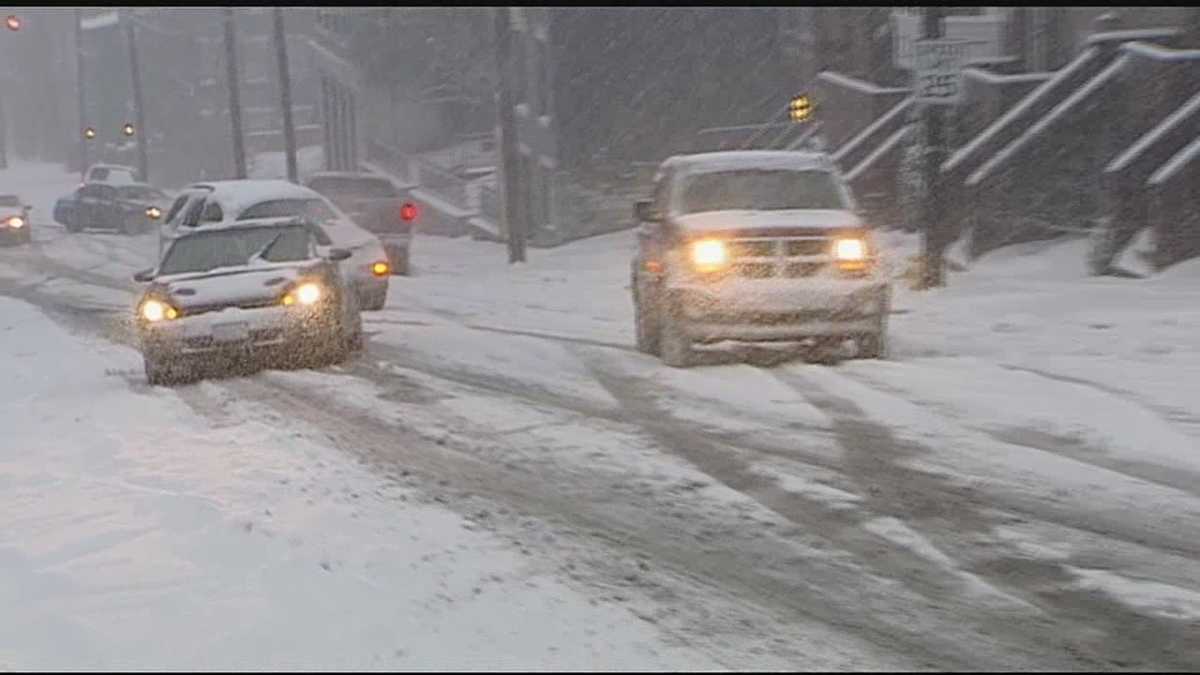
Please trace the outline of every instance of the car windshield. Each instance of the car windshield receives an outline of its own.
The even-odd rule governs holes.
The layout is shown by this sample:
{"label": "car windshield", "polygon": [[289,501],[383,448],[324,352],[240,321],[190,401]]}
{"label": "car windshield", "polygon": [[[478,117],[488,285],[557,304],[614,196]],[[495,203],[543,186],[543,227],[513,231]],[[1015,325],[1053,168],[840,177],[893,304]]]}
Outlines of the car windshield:
{"label": "car windshield", "polygon": [[195,233],[176,240],[164,257],[158,273],[164,275],[204,272],[220,268],[243,266],[249,264],[256,254],[261,254],[262,259],[268,262],[295,262],[309,259],[314,233],[302,225],[286,225],[248,228],[237,228]]}
{"label": "car windshield", "polygon": [[14,195],[0,195],[0,207],[18,207],[22,205],[19,198]]}
{"label": "car windshield", "polygon": [[264,201],[247,208],[239,215],[238,220],[248,220],[262,218],[302,216],[319,223],[329,223],[337,220],[337,216],[323,201],[316,199],[293,198]]}
{"label": "car windshield", "polygon": [[143,186],[125,186],[118,190],[119,197],[123,199],[143,201],[156,201],[166,199],[166,195],[157,189]]}
{"label": "car windshield", "polygon": [[686,180],[682,201],[683,213],[731,210],[846,209],[848,205],[831,172],[820,170],[766,170],[751,169],[703,173]]}
{"label": "car windshield", "polygon": [[387,180],[372,178],[342,177],[325,177],[314,179],[310,184],[311,188],[332,198],[365,199],[384,199],[398,197],[397,191],[394,186]]}

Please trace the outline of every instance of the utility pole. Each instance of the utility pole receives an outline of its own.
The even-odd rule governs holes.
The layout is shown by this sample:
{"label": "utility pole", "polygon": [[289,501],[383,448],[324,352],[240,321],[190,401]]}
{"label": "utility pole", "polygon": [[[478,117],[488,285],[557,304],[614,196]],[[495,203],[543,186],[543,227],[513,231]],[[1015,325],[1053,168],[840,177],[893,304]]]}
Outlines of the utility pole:
{"label": "utility pole", "polygon": [[88,165],[88,145],[89,139],[84,135],[84,130],[88,125],[86,114],[85,81],[82,17],[82,9],[74,9],[77,77],[77,91],[79,118],[78,132],[80,136],[80,170],[81,180],[85,178]]}
{"label": "utility pole", "polygon": [[135,111],[135,136],[138,152],[138,167],[140,178],[143,182],[149,182],[148,167],[148,153],[147,146],[148,138],[145,125],[140,66],[136,42],[134,21],[131,10],[123,10],[122,14],[129,52],[133,99]]}
{"label": "utility pole", "polygon": [[5,114],[3,98],[0,98],[0,169],[8,169],[7,152],[7,120]]}
{"label": "utility pole", "polygon": [[286,36],[284,24],[283,12],[281,6],[275,6],[273,10],[274,14],[274,34],[279,72],[280,90],[287,169],[287,177],[290,182],[298,183],[298,172],[296,154],[296,143],[293,124],[290,74],[286,46]]}
{"label": "utility pole", "polygon": [[496,51],[499,87],[497,101],[500,143],[501,176],[503,192],[503,216],[510,264],[525,262],[525,224],[521,221],[518,203],[523,188],[519,168],[512,88],[512,75],[510,7],[495,7],[494,12]]}
{"label": "utility pole", "polygon": [[[945,159],[943,117],[942,106],[928,103],[924,107],[924,113],[926,146],[924,152],[924,173],[926,190],[923,210],[922,263],[922,276],[920,287],[924,289],[945,286],[944,251],[948,244],[945,240],[944,208],[942,191],[941,166]],[[934,40],[943,37],[942,28],[943,9],[939,7],[924,7],[923,39]]]}
{"label": "utility pole", "polygon": [[235,178],[244,180],[247,176],[246,162],[244,152],[239,93],[239,88],[233,7],[225,7],[224,12],[224,37],[226,56],[227,84],[229,92],[229,110],[232,128],[233,146],[235,166]]}

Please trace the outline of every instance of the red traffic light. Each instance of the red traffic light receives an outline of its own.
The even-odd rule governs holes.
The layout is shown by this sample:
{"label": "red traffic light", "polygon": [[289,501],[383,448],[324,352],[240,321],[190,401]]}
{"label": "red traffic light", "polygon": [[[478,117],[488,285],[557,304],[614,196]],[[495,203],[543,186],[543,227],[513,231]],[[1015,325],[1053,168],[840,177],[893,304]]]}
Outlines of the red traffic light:
{"label": "red traffic light", "polygon": [[10,30],[15,31],[19,31],[22,25],[22,22],[20,18],[14,15],[9,15],[6,19],[6,25]]}
{"label": "red traffic light", "polygon": [[416,220],[418,216],[418,207],[413,202],[405,202],[400,209],[400,216],[403,221],[408,222],[412,222]]}

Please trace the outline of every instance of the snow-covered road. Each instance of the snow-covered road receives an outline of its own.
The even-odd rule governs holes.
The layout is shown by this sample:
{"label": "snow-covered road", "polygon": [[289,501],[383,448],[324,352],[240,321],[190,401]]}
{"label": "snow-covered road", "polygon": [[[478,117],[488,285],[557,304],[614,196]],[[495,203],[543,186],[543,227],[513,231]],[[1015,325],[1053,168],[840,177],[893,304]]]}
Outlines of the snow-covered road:
{"label": "snow-covered road", "polygon": [[[417,239],[412,256],[417,276],[394,279],[387,309],[365,316],[369,348],[350,364],[320,371],[269,372],[171,389],[147,387],[123,323],[132,302],[131,272],[152,263],[153,238],[67,233],[47,221],[54,200],[74,182],[54,166],[25,166],[0,176],[35,205],[35,245],[0,251],[0,430],[0,487],[7,505],[0,515],[0,667],[379,668],[1196,669],[1200,660],[1200,267],[1191,264],[1144,281],[1086,278],[1081,241],[999,251],[931,294],[898,290],[891,361],[757,367],[732,360],[678,372],[634,351],[627,277],[633,235],[624,233],[531,253],[530,265],[509,269],[500,246],[467,240]],[[897,261],[913,244],[898,236],[887,244]]]}

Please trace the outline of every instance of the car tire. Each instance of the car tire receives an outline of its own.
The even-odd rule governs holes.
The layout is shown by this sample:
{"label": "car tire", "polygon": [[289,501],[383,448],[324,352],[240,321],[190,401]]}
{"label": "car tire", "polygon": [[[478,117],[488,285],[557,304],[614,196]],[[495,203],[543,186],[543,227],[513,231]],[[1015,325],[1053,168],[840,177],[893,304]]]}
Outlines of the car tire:
{"label": "car tire", "polygon": [[361,305],[362,311],[378,311],[383,309],[386,303],[387,291],[386,287],[382,290],[369,292],[363,295]]}
{"label": "car tire", "polygon": [[660,341],[659,326],[653,314],[646,309],[639,295],[635,290],[634,297],[636,346],[639,352],[656,356],[660,354]]}
{"label": "car tire", "polygon": [[79,233],[84,229],[79,221],[78,214],[75,212],[68,212],[64,220],[65,229],[70,233]]}
{"label": "car tire", "polygon": [[659,325],[659,339],[660,357],[665,365],[675,368],[689,368],[695,364],[695,354],[692,341],[684,331],[684,325],[678,307],[672,307],[661,317]]}

